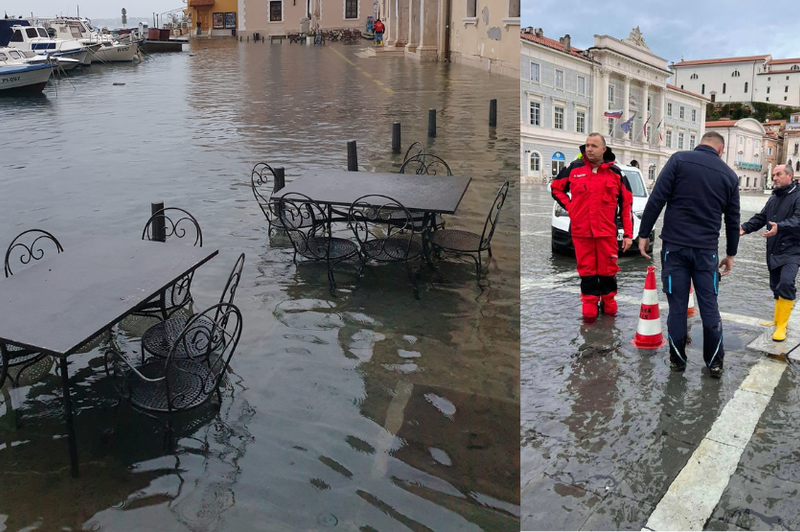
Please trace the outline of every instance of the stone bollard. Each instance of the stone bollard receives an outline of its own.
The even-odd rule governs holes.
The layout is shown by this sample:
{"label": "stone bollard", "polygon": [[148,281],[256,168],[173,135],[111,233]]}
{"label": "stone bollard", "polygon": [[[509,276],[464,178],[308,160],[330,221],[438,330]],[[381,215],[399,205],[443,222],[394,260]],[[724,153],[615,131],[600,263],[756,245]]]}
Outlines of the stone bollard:
{"label": "stone bollard", "polygon": [[153,241],[166,242],[166,236],[165,219],[163,214],[164,204],[162,201],[157,203],[151,203],[151,217],[156,215],[157,213],[161,212],[161,214],[153,219],[151,226],[151,237]]}
{"label": "stone bollard", "polygon": [[392,152],[398,155],[401,151],[401,123],[397,122],[392,124]]}
{"label": "stone bollard", "polygon": [[358,171],[357,152],[357,144],[356,140],[352,140],[347,142],[347,151],[348,167],[348,171]]}
{"label": "stone bollard", "polygon": [[428,124],[428,137],[436,137],[436,109],[429,109]]}

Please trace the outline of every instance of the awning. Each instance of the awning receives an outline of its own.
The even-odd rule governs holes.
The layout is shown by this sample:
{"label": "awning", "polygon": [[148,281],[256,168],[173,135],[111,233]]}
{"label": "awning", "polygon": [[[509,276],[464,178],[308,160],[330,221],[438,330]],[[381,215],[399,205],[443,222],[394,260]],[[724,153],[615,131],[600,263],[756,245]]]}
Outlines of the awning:
{"label": "awning", "polygon": [[189,0],[189,7],[208,6],[213,6],[215,2],[215,0]]}

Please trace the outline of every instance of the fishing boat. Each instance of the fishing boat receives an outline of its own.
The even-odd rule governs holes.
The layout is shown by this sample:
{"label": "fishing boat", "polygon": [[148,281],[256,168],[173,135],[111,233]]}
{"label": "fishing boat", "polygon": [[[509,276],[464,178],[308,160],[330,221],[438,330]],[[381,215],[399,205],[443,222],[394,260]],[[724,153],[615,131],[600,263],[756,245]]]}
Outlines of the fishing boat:
{"label": "fishing boat", "polygon": [[0,46],[0,64],[16,64],[20,62],[31,65],[43,64],[51,62],[56,63],[57,69],[65,72],[73,69],[81,64],[78,60],[65,57],[55,57],[46,55],[42,55],[29,51],[18,50],[14,48]]}
{"label": "fishing boat", "polygon": [[50,37],[46,30],[40,26],[31,26],[27,21],[10,19],[8,20],[0,19],[0,46],[8,46],[25,51],[31,51],[37,54],[76,59],[84,64],[91,64],[89,53],[100,48],[101,44],[87,46],[75,40],[54,39]]}
{"label": "fishing boat", "polygon": [[15,92],[41,92],[58,64],[54,61],[30,64],[24,58],[12,58],[8,52],[0,50],[0,95]]}
{"label": "fishing boat", "polygon": [[106,63],[111,62],[131,62],[137,57],[138,45],[129,38],[125,39],[117,39],[112,35],[103,33],[92,27],[88,19],[73,17],[56,17],[52,18],[39,18],[29,19],[32,24],[43,26],[54,39],[75,40],[86,46],[101,45],[90,51],[89,57],[92,62]]}

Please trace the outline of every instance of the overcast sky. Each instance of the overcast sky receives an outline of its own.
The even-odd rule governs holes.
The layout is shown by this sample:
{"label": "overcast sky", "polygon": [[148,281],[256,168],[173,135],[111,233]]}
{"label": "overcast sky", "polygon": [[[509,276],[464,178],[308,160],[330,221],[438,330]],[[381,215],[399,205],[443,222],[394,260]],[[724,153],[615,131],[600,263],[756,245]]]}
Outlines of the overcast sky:
{"label": "overcast sky", "polygon": [[657,55],[671,62],[680,60],[682,55],[685,60],[769,54],[776,58],[800,57],[800,31],[796,28],[800,17],[800,0],[776,0],[763,3],[757,0],[718,0],[714,2],[706,0],[612,0],[605,2],[594,0],[522,0],[522,26],[542,27],[545,37],[556,39],[570,33],[572,46],[584,49],[593,46],[593,34],[606,34],[619,39],[628,37],[632,28],[639,26],[648,47]]}
{"label": "overcast sky", "polygon": [[151,17],[153,12],[159,13],[186,6],[183,0],[1,0],[0,9],[10,15],[19,16],[29,16],[31,12],[38,16],[53,16],[62,14],[66,16],[76,16],[77,6],[80,6],[80,14],[91,19],[112,18],[119,17],[122,7],[126,8],[128,17]]}

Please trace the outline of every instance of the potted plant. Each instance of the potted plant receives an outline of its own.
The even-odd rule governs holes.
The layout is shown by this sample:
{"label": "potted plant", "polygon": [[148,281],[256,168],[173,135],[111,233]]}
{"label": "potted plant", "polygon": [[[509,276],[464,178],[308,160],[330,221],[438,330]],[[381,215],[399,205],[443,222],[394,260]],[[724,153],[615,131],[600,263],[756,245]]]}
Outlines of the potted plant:
{"label": "potted plant", "polygon": [[315,36],[314,32],[310,31],[308,31],[306,35],[306,44],[308,45],[312,45],[314,42],[314,36]]}

